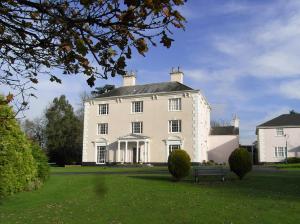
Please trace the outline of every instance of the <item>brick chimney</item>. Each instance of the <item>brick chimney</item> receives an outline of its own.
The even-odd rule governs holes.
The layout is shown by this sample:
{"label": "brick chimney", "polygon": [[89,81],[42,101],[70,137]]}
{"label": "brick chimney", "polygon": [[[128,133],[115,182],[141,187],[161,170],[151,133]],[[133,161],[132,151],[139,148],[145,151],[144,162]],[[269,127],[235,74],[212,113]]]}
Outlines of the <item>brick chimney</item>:
{"label": "brick chimney", "polygon": [[181,71],[180,70],[179,66],[177,69],[172,68],[171,72],[170,73],[171,78],[171,82],[176,82],[183,83],[183,79],[184,73]]}
{"label": "brick chimney", "polygon": [[123,75],[123,86],[134,86],[136,83],[136,76],[133,72],[129,72],[131,73],[127,73],[124,77]]}

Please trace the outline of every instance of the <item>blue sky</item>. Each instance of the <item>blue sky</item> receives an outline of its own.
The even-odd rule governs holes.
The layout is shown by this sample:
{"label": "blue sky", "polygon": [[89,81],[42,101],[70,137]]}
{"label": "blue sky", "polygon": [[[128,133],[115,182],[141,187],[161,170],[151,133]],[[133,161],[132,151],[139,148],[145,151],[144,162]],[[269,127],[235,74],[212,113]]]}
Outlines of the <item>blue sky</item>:
{"label": "blue sky", "polygon": [[[240,119],[240,133],[241,143],[252,143],[255,139],[255,126],[264,121],[293,109],[300,112],[300,1],[251,0],[247,1],[239,0],[234,1],[210,0],[190,0],[181,11],[188,21],[185,31],[175,31],[173,37],[175,41],[170,50],[162,47],[151,48],[145,58],[136,54],[128,65],[128,69],[137,70],[137,80],[138,84],[154,82],[168,81],[170,68],[180,66],[184,73],[184,83],[196,89],[200,89],[212,106],[212,119],[219,121],[230,121],[235,113]],[[50,83],[46,80],[41,80],[37,87],[37,94],[39,98],[31,101],[31,108],[25,113],[30,119],[39,116],[52,99],[64,93],[76,108],[79,102],[79,93],[85,90],[90,91],[83,78],[67,77],[61,85]],[[121,77],[104,80],[97,80],[97,86],[101,86],[107,83],[121,85]]]}

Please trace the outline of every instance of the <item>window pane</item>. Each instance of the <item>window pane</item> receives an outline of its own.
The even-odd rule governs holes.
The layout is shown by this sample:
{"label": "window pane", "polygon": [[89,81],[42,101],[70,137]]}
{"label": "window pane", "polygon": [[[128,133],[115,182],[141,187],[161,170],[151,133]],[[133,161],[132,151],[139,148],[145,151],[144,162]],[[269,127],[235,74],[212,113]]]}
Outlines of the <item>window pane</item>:
{"label": "window pane", "polygon": [[276,128],[276,132],[277,136],[283,136],[284,134],[283,129],[282,128],[278,128],[277,130]]}
{"label": "window pane", "polygon": [[181,132],[181,120],[173,120],[169,121],[169,132],[173,133],[171,132],[173,132],[177,133],[175,132]]}
{"label": "window pane", "polygon": [[176,111],[181,110],[181,98],[176,98],[172,99],[169,99],[169,111]]}
{"label": "window pane", "polygon": [[98,125],[98,134],[108,134],[108,123],[101,123],[99,124]]}
{"label": "window pane", "polygon": [[143,123],[141,122],[132,122],[132,133],[138,133],[138,134],[143,132]]}
{"label": "window pane", "polygon": [[143,112],[143,101],[134,101],[136,102],[132,102],[132,112],[136,113]]}
{"label": "window pane", "polygon": [[99,104],[99,114],[108,114],[108,104]]}

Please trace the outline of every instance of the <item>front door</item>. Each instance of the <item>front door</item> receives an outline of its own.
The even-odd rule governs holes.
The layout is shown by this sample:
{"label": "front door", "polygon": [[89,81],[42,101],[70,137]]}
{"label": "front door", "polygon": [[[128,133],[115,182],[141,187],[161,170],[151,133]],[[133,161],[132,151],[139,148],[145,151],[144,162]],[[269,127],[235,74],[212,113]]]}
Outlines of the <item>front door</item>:
{"label": "front door", "polygon": [[[132,154],[132,162],[135,163],[137,162],[137,149],[136,147],[133,147]],[[138,161],[140,161],[140,157],[141,159],[140,154],[140,147],[138,150],[139,150]]]}
{"label": "front door", "polygon": [[106,146],[97,146],[97,164],[105,164],[106,160]]}

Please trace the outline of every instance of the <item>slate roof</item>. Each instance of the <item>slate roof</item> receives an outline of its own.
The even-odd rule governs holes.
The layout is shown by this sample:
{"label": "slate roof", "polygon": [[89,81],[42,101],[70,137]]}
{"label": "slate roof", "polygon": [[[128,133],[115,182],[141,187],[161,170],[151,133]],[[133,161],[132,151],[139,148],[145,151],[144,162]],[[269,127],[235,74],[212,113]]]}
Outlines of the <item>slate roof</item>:
{"label": "slate roof", "polygon": [[210,135],[239,135],[239,128],[237,128],[233,126],[219,126],[217,127],[211,127]]}
{"label": "slate roof", "polygon": [[300,114],[296,114],[298,113],[294,114],[283,114],[275,118],[268,121],[257,126],[257,128],[263,127],[267,127],[288,126],[300,126]]}
{"label": "slate roof", "polygon": [[185,85],[178,82],[163,82],[161,83],[157,83],[141,85],[127,86],[116,88],[110,91],[100,95],[94,98],[112,97],[117,96],[131,95],[135,95],[149,93],[171,92],[178,91],[191,90],[195,90]]}

